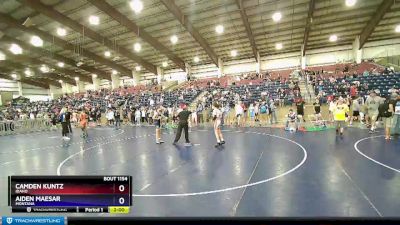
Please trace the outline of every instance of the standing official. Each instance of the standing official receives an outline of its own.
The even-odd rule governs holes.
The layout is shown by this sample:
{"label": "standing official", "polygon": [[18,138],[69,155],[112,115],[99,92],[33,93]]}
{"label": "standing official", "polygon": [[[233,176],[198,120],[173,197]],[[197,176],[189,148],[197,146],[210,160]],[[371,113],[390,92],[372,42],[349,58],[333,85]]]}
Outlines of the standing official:
{"label": "standing official", "polygon": [[185,139],[186,141],[185,146],[191,146],[191,144],[189,140],[188,124],[188,120],[191,113],[191,112],[187,110],[187,106],[185,105],[182,106],[182,110],[178,115],[179,120],[178,127],[176,137],[173,143],[175,146],[181,137],[182,129],[184,129],[185,135]]}

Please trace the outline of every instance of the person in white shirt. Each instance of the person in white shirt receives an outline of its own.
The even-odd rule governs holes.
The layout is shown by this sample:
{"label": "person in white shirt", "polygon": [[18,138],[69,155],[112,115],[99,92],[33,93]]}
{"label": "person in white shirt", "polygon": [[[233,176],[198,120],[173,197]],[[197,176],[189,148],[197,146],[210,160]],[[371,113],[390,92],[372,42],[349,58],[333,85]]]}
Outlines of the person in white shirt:
{"label": "person in white shirt", "polygon": [[195,111],[194,109],[191,115],[191,125],[193,126],[197,126],[198,122],[197,119],[198,117],[196,109]]}
{"label": "person in white shirt", "polygon": [[135,114],[135,119],[136,125],[139,125],[140,127],[141,123],[140,121],[141,117],[141,113],[139,109],[136,109]]}
{"label": "person in white shirt", "polygon": [[333,100],[329,102],[329,120],[332,121],[333,121],[333,112],[336,106],[334,101]]}
{"label": "person in white shirt", "polygon": [[113,125],[114,117],[114,112],[110,107],[107,113],[107,116],[106,116],[110,126]]}
{"label": "person in white shirt", "polygon": [[141,110],[141,115],[142,119],[141,121],[143,124],[146,120],[147,123],[146,118],[146,111],[143,107]]}
{"label": "person in white shirt", "polygon": [[214,131],[217,141],[217,145],[216,143],[215,147],[218,147],[224,144],[225,144],[225,142],[221,131],[222,117],[222,111],[220,110],[220,106],[219,104],[215,102],[213,105],[213,110],[212,114],[213,118]]}
{"label": "person in white shirt", "polygon": [[354,120],[358,121],[362,121],[360,119],[360,112],[361,108],[360,99],[359,97],[354,97],[352,101],[351,108],[352,106],[353,115],[351,116],[349,126],[351,126]]}
{"label": "person in white shirt", "polygon": [[151,97],[149,101],[150,105],[150,106],[154,106],[154,101]]}
{"label": "person in white shirt", "polygon": [[237,126],[240,126],[241,124],[241,118],[243,115],[243,107],[241,106],[241,102],[238,102],[235,106],[236,117],[237,121]]}

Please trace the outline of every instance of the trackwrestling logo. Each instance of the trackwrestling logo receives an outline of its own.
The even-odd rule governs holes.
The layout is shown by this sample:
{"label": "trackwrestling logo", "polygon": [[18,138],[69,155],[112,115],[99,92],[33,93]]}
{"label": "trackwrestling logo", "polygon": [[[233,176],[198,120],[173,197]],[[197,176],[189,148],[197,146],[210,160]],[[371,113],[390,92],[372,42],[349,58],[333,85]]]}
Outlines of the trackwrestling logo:
{"label": "trackwrestling logo", "polygon": [[2,219],[2,223],[4,224],[21,225],[19,224],[28,225],[46,224],[59,225],[64,225],[64,217],[3,217]]}

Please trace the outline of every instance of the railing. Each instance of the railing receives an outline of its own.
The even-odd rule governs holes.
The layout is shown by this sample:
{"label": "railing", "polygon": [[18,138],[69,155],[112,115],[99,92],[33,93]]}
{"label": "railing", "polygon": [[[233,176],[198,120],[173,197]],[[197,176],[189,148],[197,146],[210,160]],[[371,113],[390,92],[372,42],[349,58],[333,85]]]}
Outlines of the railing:
{"label": "railing", "polygon": [[0,124],[0,136],[18,134],[24,133],[28,133],[51,130],[53,126],[52,126],[51,122],[47,119],[28,119],[28,120],[6,121],[1,121]]}
{"label": "railing", "polygon": [[387,61],[388,63],[399,67],[400,65],[400,57],[398,56],[394,56],[390,57],[387,57]]}
{"label": "railing", "polygon": [[310,92],[310,88],[308,76],[305,74],[303,74],[305,83],[305,85],[307,93],[307,97],[309,98],[309,102],[312,102],[313,101],[311,91],[313,91],[312,89]]}

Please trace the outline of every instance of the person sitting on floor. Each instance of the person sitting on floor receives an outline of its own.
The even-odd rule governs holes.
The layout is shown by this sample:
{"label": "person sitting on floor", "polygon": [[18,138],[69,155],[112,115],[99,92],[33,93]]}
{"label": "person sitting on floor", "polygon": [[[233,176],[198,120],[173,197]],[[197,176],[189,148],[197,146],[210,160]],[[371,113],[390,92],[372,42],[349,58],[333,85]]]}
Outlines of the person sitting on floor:
{"label": "person sitting on floor", "polygon": [[[294,109],[289,109],[289,113],[287,114],[287,118],[286,123],[285,130],[296,131],[298,128],[298,123],[297,114],[292,110]],[[293,124],[295,125],[294,127],[290,126],[289,125],[289,124]]]}

